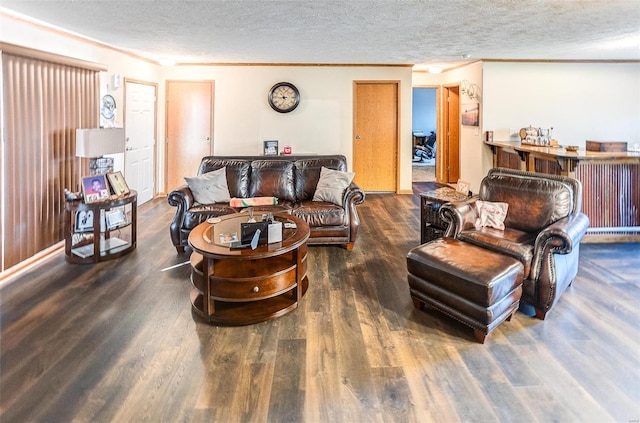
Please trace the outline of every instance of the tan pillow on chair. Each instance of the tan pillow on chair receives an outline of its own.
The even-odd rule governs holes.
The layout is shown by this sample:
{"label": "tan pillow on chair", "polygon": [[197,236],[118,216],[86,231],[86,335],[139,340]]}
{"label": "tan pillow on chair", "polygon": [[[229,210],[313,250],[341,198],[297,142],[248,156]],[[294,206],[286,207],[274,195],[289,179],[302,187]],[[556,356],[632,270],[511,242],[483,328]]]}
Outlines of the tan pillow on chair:
{"label": "tan pillow on chair", "polygon": [[482,227],[492,227],[501,230],[505,229],[504,221],[506,217],[508,209],[508,204],[501,202],[491,202],[479,200],[475,202],[478,212],[478,218],[475,223],[476,230]]}

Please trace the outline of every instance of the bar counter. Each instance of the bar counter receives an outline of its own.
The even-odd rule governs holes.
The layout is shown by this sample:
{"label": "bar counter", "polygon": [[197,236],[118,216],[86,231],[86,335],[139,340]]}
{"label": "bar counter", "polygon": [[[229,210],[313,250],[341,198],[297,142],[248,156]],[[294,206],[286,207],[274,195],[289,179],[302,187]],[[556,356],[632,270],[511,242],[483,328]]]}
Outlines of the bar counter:
{"label": "bar counter", "polygon": [[619,152],[598,152],[586,151],[583,147],[574,153],[561,147],[538,146],[506,141],[484,142],[492,150],[494,167],[503,167],[543,173],[570,176],[582,181],[583,190],[583,211],[590,219],[590,227],[584,241],[589,242],[640,242],[640,152],[635,151]]}

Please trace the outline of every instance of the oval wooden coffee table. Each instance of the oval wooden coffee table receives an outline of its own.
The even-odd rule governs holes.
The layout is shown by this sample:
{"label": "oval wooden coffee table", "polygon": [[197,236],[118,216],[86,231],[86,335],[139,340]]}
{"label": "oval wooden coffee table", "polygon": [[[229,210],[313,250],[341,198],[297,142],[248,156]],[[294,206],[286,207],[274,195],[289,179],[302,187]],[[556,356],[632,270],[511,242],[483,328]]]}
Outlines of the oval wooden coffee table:
{"label": "oval wooden coffee table", "polygon": [[221,217],[209,222],[202,223],[192,230],[189,236],[189,243],[193,250],[191,257],[191,277],[193,288],[190,295],[193,310],[207,322],[222,325],[247,325],[269,320],[287,313],[295,309],[308,288],[307,267],[307,241],[310,235],[310,229],[306,222],[294,216],[283,213],[274,213],[275,220],[283,223],[282,241],[259,246],[255,249],[231,249],[226,243],[227,235],[235,233],[239,236],[241,223],[245,223],[250,218],[245,212]]}

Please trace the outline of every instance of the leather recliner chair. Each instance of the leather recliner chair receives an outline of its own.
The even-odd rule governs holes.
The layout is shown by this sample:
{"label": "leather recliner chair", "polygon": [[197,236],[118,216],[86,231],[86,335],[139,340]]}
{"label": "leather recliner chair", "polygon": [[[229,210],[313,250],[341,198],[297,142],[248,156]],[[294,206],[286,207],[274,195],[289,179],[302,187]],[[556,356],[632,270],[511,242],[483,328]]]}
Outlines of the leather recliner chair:
{"label": "leather recliner chair", "polygon": [[[543,319],[575,277],[578,270],[579,244],[589,225],[589,218],[581,212],[582,190],[580,181],[569,177],[500,168],[495,168],[482,180],[478,196],[458,202],[447,203],[440,208],[440,215],[448,225],[445,236],[450,237],[516,258],[524,264],[524,274],[522,302],[532,305],[538,318]],[[504,231],[488,227],[475,228],[475,224],[478,214],[474,204],[477,200],[508,203]]]}

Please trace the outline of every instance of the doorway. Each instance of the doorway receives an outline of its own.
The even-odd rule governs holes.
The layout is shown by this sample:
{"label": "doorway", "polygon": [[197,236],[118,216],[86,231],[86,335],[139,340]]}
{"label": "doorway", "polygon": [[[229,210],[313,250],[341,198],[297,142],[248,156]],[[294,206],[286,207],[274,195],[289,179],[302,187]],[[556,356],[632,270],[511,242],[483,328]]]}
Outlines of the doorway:
{"label": "doorway", "polygon": [[399,138],[398,109],[399,81],[354,81],[353,168],[355,175],[354,181],[366,192],[396,192],[398,177],[398,150]]}
{"label": "doorway", "polygon": [[438,182],[451,183],[456,183],[460,176],[460,102],[459,85],[443,87],[442,110],[442,131],[443,136],[438,137],[437,148],[440,153],[437,158],[436,178]]}
{"label": "doorway", "polygon": [[435,174],[437,150],[437,123],[438,119],[437,106],[437,101],[439,90],[437,87],[413,87],[412,92],[412,182],[430,182],[435,181]]}
{"label": "doorway", "polygon": [[155,171],[156,109],[157,85],[149,83],[130,81],[125,80],[125,135],[126,143],[124,163],[124,175],[130,188],[137,191],[137,200],[139,206],[153,198],[155,193]]}
{"label": "doorway", "polygon": [[214,81],[167,81],[166,127],[167,147],[167,170],[166,193],[184,185],[184,176],[195,176],[202,158],[209,155],[213,154],[213,117]]}

